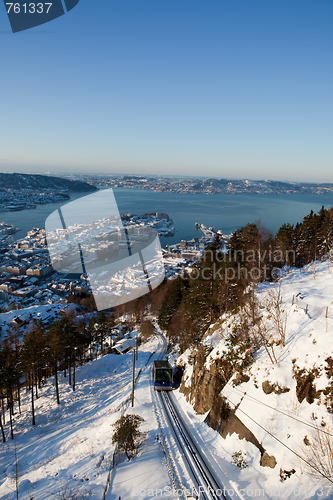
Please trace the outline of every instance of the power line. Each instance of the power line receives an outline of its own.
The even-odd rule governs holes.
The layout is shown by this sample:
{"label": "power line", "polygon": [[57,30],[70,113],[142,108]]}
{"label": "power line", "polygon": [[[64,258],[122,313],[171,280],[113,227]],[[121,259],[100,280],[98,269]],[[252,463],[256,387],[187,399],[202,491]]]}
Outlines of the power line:
{"label": "power line", "polygon": [[[274,435],[257,422],[245,412],[238,407],[236,410],[241,412],[251,420],[255,423],[267,433],[294,454],[303,461],[309,466],[333,484],[333,480],[331,479],[314,466],[309,462],[303,458],[303,457],[293,450]],[[236,407],[236,406],[227,396],[226,399],[231,402],[230,403]]]}
{"label": "power line", "polygon": [[333,434],[330,433],[311,424],[311,423],[300,420],[295,417],[284,412],[265,403],[246,393],[235,387],[231,388],[230,386],[230,389],[234,389],[238,391],[245,396],[246,396],[265,406],[266,406],[292,419],[310,427],[314,429],[324,433],[332,437],[333,437]]}

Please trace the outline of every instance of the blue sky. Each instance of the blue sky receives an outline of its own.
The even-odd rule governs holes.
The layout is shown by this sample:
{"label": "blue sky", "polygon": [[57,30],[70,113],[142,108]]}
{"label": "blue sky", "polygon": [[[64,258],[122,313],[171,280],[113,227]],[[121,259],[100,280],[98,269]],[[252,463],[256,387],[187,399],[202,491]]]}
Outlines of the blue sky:
{"label": "blue sky", "polygon": [[306,181],[333,182],[333,1],[328,0],[81,0],[72,11],[50,23],[22,33],[12,34],[4,6],[0,5],[0,60],[1,64],[0,147],[0,171],[170,174]]}

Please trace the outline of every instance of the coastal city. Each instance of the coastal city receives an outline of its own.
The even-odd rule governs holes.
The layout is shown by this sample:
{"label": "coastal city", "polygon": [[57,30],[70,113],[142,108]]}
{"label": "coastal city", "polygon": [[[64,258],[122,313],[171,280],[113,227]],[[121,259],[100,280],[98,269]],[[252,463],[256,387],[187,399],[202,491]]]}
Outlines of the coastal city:
{"label": "coastal city", "polygon": [[29,209],[35,209],[37,205],[42,205],[58,201],[65,201],[70,199],[70,195],[68,193],[60,192],[55,192],[51,190],[37,191],[32,191],[28,189],[23,189],[18,192],[16,189],[8,189],[0,188],[1,197],[0,206],[0,212],[11,212]]}
{"label": "coastal city", "polygon": [[[66,251],[63,251],[63,241],[60,237],[62,251],[57,255],[55,237],[49,234],[49,244],[47,245],[45,228],[32,228],[25,237],[13,241],[13,236],[19,229],[10,224],[0,223],[0,313],[29,307],[34,305],[57,304],[66,304],[71,295],[76,294],[83,296],[91,295],[91,284],[88,279],[86,268],[91,269],[91,279],[98,278],[98,290],[107,288],[108,292],[117,296],[129,294],[142,285],[145,278],[141,266],[140,271],[134,265],[132,269],[119,270],[110,277],[105,269],[108,262],[118,261],[125,256],[130,244],[132,255],[154,240],[152,237],[173,235],[175,231],[172,220],[165,213],[152,213],[141,215],[125,214],[121,216],[123,229],[111,232],[106,230],[107,226],[106,221],[100,221],[90,235],[86,227],[75,226],[75,240],[81,241],[81,248],[85,258],[85,267],[81,267],[80,254],[74,255],[73,251],[74,239]],[[189,241],[182,240],[178,243],[167,246],[152,259],[145,258],[144,273],[148,275],[150,284],[159,284],[159,277],[164,276],[167,280],[185,272],[189,272],[193,263],[200,259],[205,247],[218,235],[222,238],[222,233],[196,223],[196,227],[204,234]]]}
{"label": "coastal city", "polygon": [[155,1],[109,1],[51,0],[32,2],[4,0],[0,22],[1,46],[0,189],[0,500],[333,500],[333,239],[332,0]]}
{"label": "coastal city", "polygon": [[37,205],[43,205],[55,202],[63,202],[71,199],[70,193],[81,192],[80,193],[97,191],[96,187],[78,180],[70,180],[63,178],[34,174],[6,173],[0,172],[0,212],[13,212],[31,209],[36,209]]}
{"label": "coastal city", "polygon": [[182,177],[160,176],[118,175],[112,175],[64,174],[65,177],[72,180],[78,180],[86,182],[91,185],[100,187],[131,188],[151,190],[159,192],[172,192],[184,194],[294,194],[333,194],[333,184],[329,183],[317,184],[319,183],[306,183],[284,182],[268,180],[231,179],[217,178]]}

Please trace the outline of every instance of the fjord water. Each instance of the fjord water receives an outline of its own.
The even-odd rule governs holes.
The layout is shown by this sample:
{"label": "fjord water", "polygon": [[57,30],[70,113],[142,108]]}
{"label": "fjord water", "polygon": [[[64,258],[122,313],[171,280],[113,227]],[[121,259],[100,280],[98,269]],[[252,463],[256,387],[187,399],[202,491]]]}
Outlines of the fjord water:
{"label": "fjord water", "polygon": [[[213,226],[227,234],[242,226],[260,219],[263,224],[274,234],[284,222],[294,224],[300,221],[312,210],[316,212],[324,205],[326,209],[333,205],[333,195],[295,194],[272,195],[252,194],[218,194],[214,195],[204,194],[183,194],[168,192],[157,192],[149,190],[125,188],[114,188],[113,191],[121,214],[130,213],[139,215],[148,212],[166,212],[174,222],[174,226],[177,231],[173,237],[161,238],[162,246],[178,242],[182,239],[189,239],[203,234],[201,231],[196,231],[193,224],[197,221],[208,227]],[[16,212],[0,212],[0,221],[12,224],[21,229],[14,237],[14,239],[23,238],[32,227],[45,227],[45,220],[52,212],[62,206],[64,202],[57,202],[44,205],[40,205],[35,209]],[[83,196],[87,196],[87,193],[71,193],[71,201]]]}

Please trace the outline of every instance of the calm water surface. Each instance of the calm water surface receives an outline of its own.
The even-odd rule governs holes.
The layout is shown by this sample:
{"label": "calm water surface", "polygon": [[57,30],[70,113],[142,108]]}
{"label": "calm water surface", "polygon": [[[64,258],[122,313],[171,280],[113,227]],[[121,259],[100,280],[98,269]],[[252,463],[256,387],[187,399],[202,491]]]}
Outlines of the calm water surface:
{"label": "calm water surface", "polygon": [[[309,213],[311,209],[317,212],[323,204],[327,209],[333,205],[333,195],[314,195],[310,194],[290,195],[220,195],[163,193],[146,190],[136,189],[116,188],[113,189],[120,213],[142,214],[146,212],[166,212],[173,220],[177,233],[172,237],[160,239],[163,246],[185,239],[190,239],[203,233],[196,231],[194,225],[196,221],[207,226],[214,226],[216,230],[221,229],[224,233],[228,233],[248,223],[260,219],[271,232],[275,233],[282,224],[288,222],[292,224],[299,222]],[[45,219],[55,210],[62,206],[63,202],[57,202],[44,205],[39,205],[36,209],[17,212],[10,212],[0,213],[0,220],[15,225],[22,230],[15,235],[15,239],[22,238],[33,227],[45,227]],[[87,194],[86,193],[75,193],[70,196],[72,201]]]}

